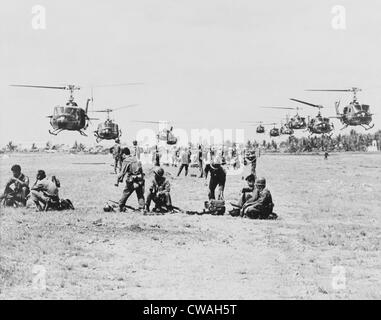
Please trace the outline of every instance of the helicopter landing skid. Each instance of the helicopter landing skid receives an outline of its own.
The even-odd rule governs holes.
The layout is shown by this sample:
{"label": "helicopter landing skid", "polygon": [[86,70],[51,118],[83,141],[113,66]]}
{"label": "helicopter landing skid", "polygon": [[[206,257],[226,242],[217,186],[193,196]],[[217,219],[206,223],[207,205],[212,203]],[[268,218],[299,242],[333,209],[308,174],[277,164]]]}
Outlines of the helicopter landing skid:
{"label": "helicopter landing skid", "polygon": [[82,130],[77,130],[82,136],[86,136],[87,138],[87,134],[85,134]]}
{"label": "helicopter landing skid", "polygon": [[55,135],[55,136],[59,134],[57,133],[59,133],[64,129],[58,129],[53,131],[49,130],[48,131],[51,135]]}
{"label": "helicopter landing skid", "polygon": [[348,125],[346,125],[339,130],[342,130],[348,127]]}
{"label": "helicopter landing skid", "polygon": [[363,125],[361,125],[365,130],[369,130],[373,128],[374,127],[374,123],[372,126],[368,125],[361,124]]}

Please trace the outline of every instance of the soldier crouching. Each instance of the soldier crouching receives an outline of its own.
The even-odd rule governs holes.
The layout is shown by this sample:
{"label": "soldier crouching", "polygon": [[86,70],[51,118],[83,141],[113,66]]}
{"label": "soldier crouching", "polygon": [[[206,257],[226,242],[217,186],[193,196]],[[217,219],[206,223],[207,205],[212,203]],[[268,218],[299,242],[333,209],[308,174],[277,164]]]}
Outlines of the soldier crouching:
{"label": "soldier crouching", "polygon": [[164,176],[164,170],[159,167],[154,169],[154,178],[149,189],[149,192],[147,196],[146,205],[146,209],[149,213],[150,209],[151,200],[155,203],[154,211],[160,211],[164,209],[167,212],[173,212],[172,203],[170,193],[170,184]]}
{"label": "soldier crouching", "polygon": [[125,211],[125,205],[128,199],[132,193],[136,192],[138,200],[140,210],[144,210],[145,201],[144,200],[144,186],[145,182],[141,162],[134,157],[130,156],[130,151],[127,147],[122,150],[121,154],[123,161],[122,166],[122,170],[118,176],[116,186],[118,186],[124,179],[126,176],[126,185],[121,198],[119,201],[119,208],[120,212]]}

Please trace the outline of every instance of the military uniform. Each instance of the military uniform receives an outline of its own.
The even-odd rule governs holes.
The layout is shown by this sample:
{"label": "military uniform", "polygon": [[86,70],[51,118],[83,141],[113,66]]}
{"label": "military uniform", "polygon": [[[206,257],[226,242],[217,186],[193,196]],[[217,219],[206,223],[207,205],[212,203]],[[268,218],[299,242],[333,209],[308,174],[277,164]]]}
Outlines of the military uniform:
{"label": "military uniform", "polygon": [[19,202],[23,205],[25,206],[26,205],[27,197],[30,192],[29,185],[29,178],[25,175],[21,172],[18,178],[12,178],[7,182],[3,195],[0,196],[0,201],[4,200],[13,202],[14,201]]}
{"label": "military uniform", "polygon": [[121,198],[119,201],[119,207],[122,212],[128,199],[133,192],[136,192],[139,204],[139,208],[142,209],[144,208],[144,183],[145,185],[144,175],[141,164],[136,158],[131,156],[127,156],[124,160],[122,164],[122,169],[118,177],[117,184],[123,181],[126,176],[126,185]]}
{"label": "military uniform", "polygon": [[155,207],[159,208],[165,206],[168,210],[172,210],[172,203],[170,193],[170,182],[164,177],[155,176],[155,178],[153,179],[149,188],[149,192],[147,196],[146,204],[146,208],[149,212],[151,201],[154,201],[155,205]]}
{"label": "military uniform", "polygon": [[31,200],[36,204],[39,209],[41,205],[41,203],[45,205],[50,201],[48,200],[58,201],[59,199],[59,193],[57,185],[52,181],[46,178],[43,179],[35,181],[37,182],[33,185],[31,192]]}
{"label": "military uniform", "polygon": [[207,164],[205,168],[205,175],[206,179],[208,177],[208,173],[210,172],[209,191],[209,195],[208,193],[209,200],[215,199],[215,190],[218,185],[220,190],[220,195],[223,194],[224,189],[226,180],[226,174],[225,170],[220,166],[222,165],[215,165]]}
{"label": "military uniform", "polygon": [[269,217],[273,210],[274,205],[273,203],[271,194],[269,190],[265,188],[266,189],[259,190],[255,188],[251,198],[247,200],[242,209],[242,213],[246,216],[253,219],[265,219]]}
{"label": "military uniform", "polygon": [[113,146],[112,151],[112,152],[114,160],[114,170],[116,174],[119,167],[119,172],[120,172],[122,165],[121,151],[121,147],[119,143],[117,143]]}
{"label": "military uniform", "polygon": [[184,168],[185,168],[185,176],[189,175],[188,174],[188,171],[190,160],[189,152],[183,151],[181,154],[181,163],[177,176],[179,176]]}
{"label": "military uniform", "polygon": [[249,150],[245,152],[245,160],[249,162],[250,162],[251,166],[251,174],[257,175],[256,174],[256,168],[257,158],[255,150]]}

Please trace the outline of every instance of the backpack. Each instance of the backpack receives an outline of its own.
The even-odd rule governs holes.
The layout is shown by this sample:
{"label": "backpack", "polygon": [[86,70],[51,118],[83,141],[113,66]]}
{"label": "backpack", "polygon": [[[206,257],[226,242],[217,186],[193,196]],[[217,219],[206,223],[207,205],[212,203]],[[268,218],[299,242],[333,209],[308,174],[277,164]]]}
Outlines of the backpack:
{"label": "backpack", "polygon": [[205,204],[205,209],[211,213],[209,214],[216,215],[224,215],[225,211],[226,211],[225,202],[224,200],[211,200],[209,201],[205,201],[204,206]]}

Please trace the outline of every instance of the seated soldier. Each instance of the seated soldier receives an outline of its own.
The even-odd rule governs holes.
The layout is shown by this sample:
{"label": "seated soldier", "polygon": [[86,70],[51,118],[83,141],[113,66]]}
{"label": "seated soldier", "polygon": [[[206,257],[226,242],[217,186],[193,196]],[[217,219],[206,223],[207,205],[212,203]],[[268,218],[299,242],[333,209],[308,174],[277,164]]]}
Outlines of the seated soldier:
{"label": "seated soldier", "polygon": [[242,189],[241,194],[240,201],[239,199],[238,205],[241,207],[251,198],[253,197],[253,193],[255,188],[255,175],[251,174],[244,179],[247,181],[247,187]]}
{"label": "seated soldier", "polygon": [[249,199],[253,197],[253,192],[255,188],[255,179],[256,177],[252,174],[251,174],[244,179],[246,180],[248,186],[242,189],[241,193],[240,198],[237,204],[231,203],[233,205],[234,209],[229,212],[231,216],[240,216],[240,210],[243,206]]}
{"label": "seated soldier", "polygon": [[[59,183],[54,176],[53,181],[46,178],[46,174],[44,170],[38,170],[35,184],[31,187],[31,200],[35,203],[37,208],[39,211],[46,210],[50,202],[59,202],[58,187]],[[41,206],[44,205],[44,207]]]}
{"label": "seated soldier", "polygon": [[274,205],[272,201],[272,197],[270,191],[264,187],[266,187],[266,178],[258,178],[255,183],[255,189],[253,193],[253,197],[247,200],[243,206],[241,210],[241,217],[245,216],[252,219],[267,219],[272,213]]}
{"label": "seated soldier", "polygon": [[11,167],[11,169],[13,176],[7,183],[4,192],[0,197],[0,202],[4,201],[4,204],[8,206],[19,205],[25,206],[27,201],[27,197],[30,191],[29,188],[29,178],[21,172],[21,166],[16,164]]}
{"label": "seated soldier", "polygon": [[173,210],[170,193],[170,184],[168,180],[164,176],[164,170],[159,167],[154,169],[154,178],[149,188],[149,192],[147,196],[146,205],[146,209],[149,213],[150,209],[150,204],[152,199],[155,204],[154,211],[159,211],[163,208],[168,212],[173,212]]}

